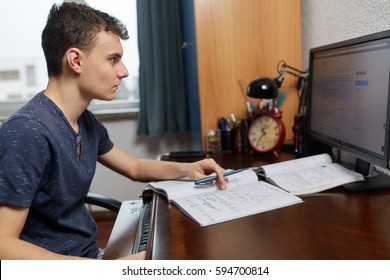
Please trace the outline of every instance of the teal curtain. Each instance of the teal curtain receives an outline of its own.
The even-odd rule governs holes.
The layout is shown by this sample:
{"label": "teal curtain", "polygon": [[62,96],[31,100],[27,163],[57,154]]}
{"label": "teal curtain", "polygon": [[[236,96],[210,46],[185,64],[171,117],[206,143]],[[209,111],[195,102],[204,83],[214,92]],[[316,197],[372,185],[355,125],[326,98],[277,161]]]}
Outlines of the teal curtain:
{"label": "teal curtain", "polygon": [[138,124],[138,135],[148,135],[158,137],[162,136],[166,133],[173,133],[188,130],[188,124],[187,107],[188,105],[185,84],[182,50],[181,48],[182,40],[180,8],[180,0],[171,0],[167,1],[155,0],[137,0],[138,39],[139,49],[140,69],[139,76],[140,98],[140,108]]}

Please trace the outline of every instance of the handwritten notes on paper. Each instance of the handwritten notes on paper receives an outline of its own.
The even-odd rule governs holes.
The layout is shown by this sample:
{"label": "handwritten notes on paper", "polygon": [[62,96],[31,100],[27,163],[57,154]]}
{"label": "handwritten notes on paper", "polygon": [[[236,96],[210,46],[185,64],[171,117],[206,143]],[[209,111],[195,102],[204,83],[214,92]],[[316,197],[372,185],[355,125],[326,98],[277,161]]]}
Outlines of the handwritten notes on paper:
{"label": "handwritten notes on paper", "polygon": [[251,170],[245,170],[229,177],[229,186],[227,190],[219,190],[218,186],[210,184],[204,185],[195,185],[194,181],[184,178],[177,180],[162,181],[149,183],[149,187],[155,191],[166,196],[169,201],[175,204],[185,213],[200,225],[204,226],[218,223],[274,209],[290,205],[301,202],[301,199],[266,182],[262,181],[258,181],[257,175]]}
{"label": "handwritten notes on paper", "polygon": [[223,191],[219,190],[214,192],[198,194],[185,197],[177,198],[174,202],[184,211],[201,225],[209,225],[250,215],[294,204],[302,201],[302,200],[288,193],[265,182],[257,182],[229,189]]}

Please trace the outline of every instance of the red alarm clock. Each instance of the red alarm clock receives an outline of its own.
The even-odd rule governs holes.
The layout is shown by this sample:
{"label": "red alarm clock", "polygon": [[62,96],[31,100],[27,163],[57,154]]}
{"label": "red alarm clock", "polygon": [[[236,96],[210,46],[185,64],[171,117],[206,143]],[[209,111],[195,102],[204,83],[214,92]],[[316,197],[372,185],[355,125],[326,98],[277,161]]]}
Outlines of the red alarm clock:
{"label": "red alarm clock", "polygon": [[272,152],[278,157],[278,150],[282,145],[284,141],[285,137],[285,126],[281,118],[282,117],[281,113],[275,108],[269,111],[263,111],[261,110],[256,113],[250,125],[248,133],[248,139],[250,144],[254,151],[262,153],[267,153]]}

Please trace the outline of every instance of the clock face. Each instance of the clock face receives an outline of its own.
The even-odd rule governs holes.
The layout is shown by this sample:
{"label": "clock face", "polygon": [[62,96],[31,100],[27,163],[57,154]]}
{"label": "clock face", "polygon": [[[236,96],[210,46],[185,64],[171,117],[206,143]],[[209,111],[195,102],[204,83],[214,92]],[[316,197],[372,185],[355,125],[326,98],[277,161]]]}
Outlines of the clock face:
{"label": "clock face", "polygon": [[260,152],[269,152],[274,151],[280,147],[284,140],[285,135],[285,131],[284,126],[281,120],[268,115],[260,115],[254,119],[251,124],[248,135],[249,142],[253,149]]}

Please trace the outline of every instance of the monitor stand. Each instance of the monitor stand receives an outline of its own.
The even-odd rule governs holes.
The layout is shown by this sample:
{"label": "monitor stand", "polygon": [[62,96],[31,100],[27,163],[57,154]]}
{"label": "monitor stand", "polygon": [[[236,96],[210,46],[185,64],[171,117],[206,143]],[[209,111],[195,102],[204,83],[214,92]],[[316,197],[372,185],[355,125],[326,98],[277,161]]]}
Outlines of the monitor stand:
{"label": "monitor stand", "polygon": [[390,176],[384,173],[375,171],[374,169],[374,165],[370,163],[357,157],[355,165],[355,171],[362,174],[366,180],[345,184],[343,186],[347,191],[352,192],[362,192],[373,191],[390,190]]}

